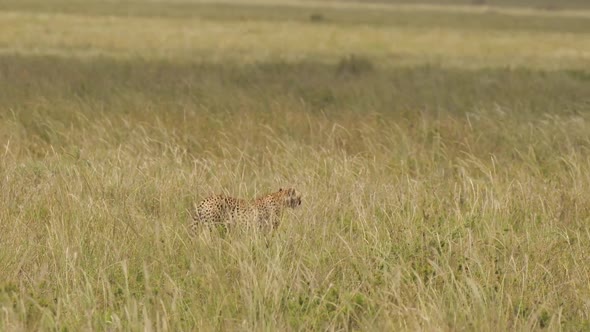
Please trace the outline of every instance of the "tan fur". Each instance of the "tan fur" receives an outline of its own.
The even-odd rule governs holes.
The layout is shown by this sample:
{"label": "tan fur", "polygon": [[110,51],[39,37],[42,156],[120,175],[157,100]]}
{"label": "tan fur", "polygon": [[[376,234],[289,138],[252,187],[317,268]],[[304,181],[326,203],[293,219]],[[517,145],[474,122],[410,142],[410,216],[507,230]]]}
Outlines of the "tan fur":
{"label": "tan fur", "polygon": [[295,208],[301,204],[301,194],[293,188],[287,189],[279,189],[279,191],[263,196],[251,201],[219,195],[212,196],[207,198],[194,207],[193,215],[190,225],[191,230],[195,231],[200,224],[223,224],[246,223],[253,222],[257,225],[263,226],[269,225],[275,228],[278,226],[280,219],[285,207]]}

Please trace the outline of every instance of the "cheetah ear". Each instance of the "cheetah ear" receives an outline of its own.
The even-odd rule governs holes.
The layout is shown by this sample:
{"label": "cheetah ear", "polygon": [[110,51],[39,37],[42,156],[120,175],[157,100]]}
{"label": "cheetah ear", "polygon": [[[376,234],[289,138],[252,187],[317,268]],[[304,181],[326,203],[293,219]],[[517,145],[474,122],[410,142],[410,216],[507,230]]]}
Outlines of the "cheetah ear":
{"label": "cheetah ear", "polygon": [[279,188],[279,192],[280,192],[284,189],[281,188]]}

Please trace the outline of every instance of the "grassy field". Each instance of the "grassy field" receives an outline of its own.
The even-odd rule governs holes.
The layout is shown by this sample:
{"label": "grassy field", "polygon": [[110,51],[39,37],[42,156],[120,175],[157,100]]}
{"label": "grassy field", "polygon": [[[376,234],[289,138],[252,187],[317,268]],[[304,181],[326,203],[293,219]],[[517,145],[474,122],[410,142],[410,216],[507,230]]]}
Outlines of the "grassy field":
{"label": "grassy field", "polygon": [[[469,7],[467,2],[445,0],[449,6],[399,4],[403,2],[284,1],[279,3],[234,1],[223,5],[193,1],[0,1],[0,308],[0,331],[57,330],[437,330],[590,330],[590,16],[580,0],[563,1],[563,10],[547,10],[523,0],[514,7]],[[271,234],[240,228],[226,234],[204,230],[191,239],[186,229],[191,204],[213,193],[252,198],[291,185],[303,193],[303,206],[286,214],[280,227]]]}

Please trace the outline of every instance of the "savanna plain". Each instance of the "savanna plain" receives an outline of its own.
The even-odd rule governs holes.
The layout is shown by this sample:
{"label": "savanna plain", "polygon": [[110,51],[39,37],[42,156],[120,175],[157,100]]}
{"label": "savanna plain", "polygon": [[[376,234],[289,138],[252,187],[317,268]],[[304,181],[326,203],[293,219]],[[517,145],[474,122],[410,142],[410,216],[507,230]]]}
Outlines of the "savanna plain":
{"label": "savanna plain", "polygon": [[[252,330],[484,331],[529,330],[590,330],[590,8],[585,1],[475,1],[447,0],[443,2],[262,0],[217,2],[190,1],[0,0],[0,331],[158,330],[165,331]],[[200,230],[192,238],[186,228],[193,203],[217,192],[250,199],[282,187],[296,187],[303,195],[303,206],[286,212],[278,229],[271,232],[243,228]]]}

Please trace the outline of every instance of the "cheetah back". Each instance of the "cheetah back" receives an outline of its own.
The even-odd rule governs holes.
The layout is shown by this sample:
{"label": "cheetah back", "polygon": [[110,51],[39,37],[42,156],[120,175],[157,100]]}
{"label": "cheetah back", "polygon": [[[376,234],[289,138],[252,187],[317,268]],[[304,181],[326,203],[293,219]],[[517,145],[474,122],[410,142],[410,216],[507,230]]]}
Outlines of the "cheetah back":
{"label": "cheetah back", "polygon": [[236,221],[234,220],[243,218],[248,212],[248,204],[242,200],[222,195],[215,195],[207,198],[197,205],[195,206],[191,228],[195,228],[199,224],[205,223],[210,224],[217,224]]}

